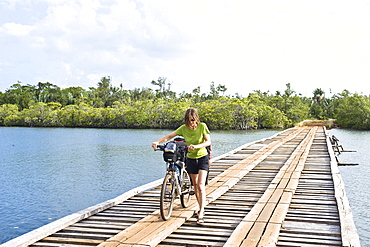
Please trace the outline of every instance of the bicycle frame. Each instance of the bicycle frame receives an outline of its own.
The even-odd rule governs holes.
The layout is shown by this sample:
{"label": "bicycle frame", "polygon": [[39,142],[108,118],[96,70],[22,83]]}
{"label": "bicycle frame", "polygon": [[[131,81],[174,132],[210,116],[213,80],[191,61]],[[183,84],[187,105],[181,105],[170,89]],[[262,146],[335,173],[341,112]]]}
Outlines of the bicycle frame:
{"label": "bicycle frame", "polygon": [[[189,204],[191,196],[192,185],[190,177],[185,168],[185,163],[180,160],[175,161],[166,161],[166,173],[163,182],[160,195],[160,210],[161,216],[163,220],[167,220],[170,216],[172,212],[173,204],[174,200],[180,197],[182,207],[186,208]],[[160,145],[162,146],[158,146],[158,150],[164,151],[164,146]]]}
{"label": "bicycle frame", "polygon": [[174,191],[176,196],[181,195],[182,193],[181,187],[182,183],[183,173],[184,173],[185,163],[181,161],[177,161],[176,163],[174,162],[168,162],[166,163],[167,167],[167,174],[171,174],[173,178],[175,185],[174,187],[175,191]]}

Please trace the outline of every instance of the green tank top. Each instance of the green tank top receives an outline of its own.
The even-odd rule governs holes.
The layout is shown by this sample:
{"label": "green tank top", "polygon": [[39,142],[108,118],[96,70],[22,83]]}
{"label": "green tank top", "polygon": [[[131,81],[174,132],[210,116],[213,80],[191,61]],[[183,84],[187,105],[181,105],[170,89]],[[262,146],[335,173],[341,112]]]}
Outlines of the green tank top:
{"label": "green tank top", "polygon": [[[180,136],[183,136],[186,142],[187,146],[192,145],[197,145],[204,142],[205,141],[204,136],[205,135],[210,134],[210,132],[206,124],[204,123],[199,123],[195,129],[191,129],[187,127],[186,126],[185,124],[180,126],[179,128],[175,130],[175,133]],[[208,154],[206,148],[200,148],[202,149],[189,150],[187,156],[189,158],[193,159],[197,159],[202,157]]]}

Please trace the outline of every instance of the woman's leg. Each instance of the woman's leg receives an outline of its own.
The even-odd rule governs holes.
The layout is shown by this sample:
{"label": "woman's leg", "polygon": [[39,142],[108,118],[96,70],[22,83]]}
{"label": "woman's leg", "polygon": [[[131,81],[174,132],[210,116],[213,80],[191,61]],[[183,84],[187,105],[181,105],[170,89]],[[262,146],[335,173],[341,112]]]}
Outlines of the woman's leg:
{"label": "woman's leg", "polygon": [[193,182],[194,187],[194,191],[198,202],[199,208],[199,218],[203,218],[204,216],[204,209],[206,201],[206,195],[205,184],[207,176],[208,171],[204,170],[199,170],[199,173],[197,174],[190,174],[191,178]]}
{"label": "woman's leg", "polygon": [[199,199],[198,186],[197,187],[198,179],[198,174],[189,174],[191,178],[193,185],[194,189],[194,193],[198,202],[199,205],[199,201],[198,197]]}
{"label": "woman's leg", "polygon": [[204,216],[204,210],[206,202],[206,193],[205,184],[208,172],[204,170],[199,170],[198,178],[198,182],[197,187],[198,187],[199,195],[200,200],[198,201],[200,210],[199,213],[199,218],[203,218]]}

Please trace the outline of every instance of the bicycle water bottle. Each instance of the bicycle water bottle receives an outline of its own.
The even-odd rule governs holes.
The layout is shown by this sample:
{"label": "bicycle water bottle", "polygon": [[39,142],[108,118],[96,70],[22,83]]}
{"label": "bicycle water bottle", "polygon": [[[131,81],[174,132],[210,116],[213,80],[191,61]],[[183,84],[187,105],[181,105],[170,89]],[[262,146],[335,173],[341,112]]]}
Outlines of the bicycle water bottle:
{"label": "bicycle water bottle", "polygon": [[181,184],[181,180],[180,167],[177,165],[175,165],[176,171],[175,171],[179,181],[179,184]]}

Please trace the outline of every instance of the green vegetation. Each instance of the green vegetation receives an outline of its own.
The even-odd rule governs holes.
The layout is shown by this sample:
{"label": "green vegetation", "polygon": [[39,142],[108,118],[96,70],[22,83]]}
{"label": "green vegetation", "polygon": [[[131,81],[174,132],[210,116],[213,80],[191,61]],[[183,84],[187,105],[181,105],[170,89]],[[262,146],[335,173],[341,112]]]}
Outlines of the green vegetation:
{"label": "green vegetation", "polygon": [[110,77],[103,77],[96,87],[91,87],[87,90],[80,87],[71,87],[64,89],[48,82],[35,85],[23,85],[19,81],[4,92],[0,92],[0,126],[57,127],[87,127],[110,128],[176,128],[182,123],[185,110],[190,107],[194,107],[198,109],[203,121],[207,123],[211,129],[224,129],[281,128],[289,127],[306,119],[315,119],[319,120],[335,118],[338,125],[345,128],[370,129],[370,97],[357,94],[352,94],[346,90],[329,98],[325,98],[325,92],[321,89],[314,89],[312,98],[303,97],[295,92],[288,83],[284,92],[277,91],[274,95],[268,92],[255,91],[244,98],[237,94],[233,96],[224,96],[227,89],[224,85],[216,85],[212,81],[209,94],[202,93],[199,86],[190,93],[183,92],[178,94],[170,90],[171,85],[164,76],[150,83],[158,89],[147,88],[128,90],[113,86]]}

